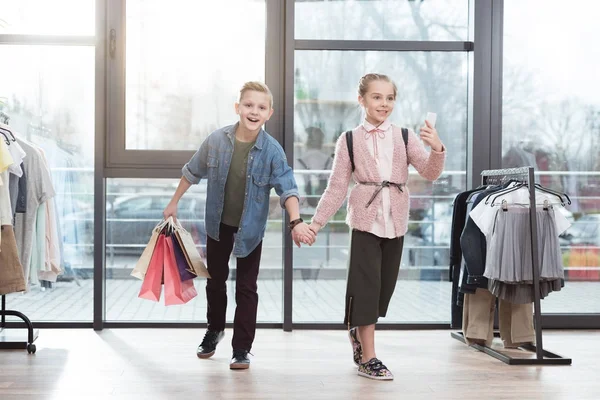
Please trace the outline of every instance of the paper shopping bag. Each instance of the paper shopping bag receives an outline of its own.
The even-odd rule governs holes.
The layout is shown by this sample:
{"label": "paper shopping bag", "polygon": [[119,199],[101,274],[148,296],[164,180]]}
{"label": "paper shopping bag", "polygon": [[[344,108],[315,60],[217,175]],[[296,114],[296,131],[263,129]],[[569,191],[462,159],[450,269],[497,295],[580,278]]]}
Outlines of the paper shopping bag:
{"label": "paper shopping bag", "polygon": [[200,277],[211,278],[204,263],[197,249],[191,234],[184,229],[177,220],[174,224],[175,233],[188,262],[197,276]]}
{"label": "paper shopping bag", "polygon": [[165,305],[171,305],[184,304],[188,302],[192,299],[197,296],[197,293],[192,280],[188,280],[182,281],[178,270],[174,252],[173,251],[173,243],[171,237],[166,237],[165,241],[164,264],[164,277],[165,299]]}
{"label": "paper shopping bag", "polygon": [[178,270],[182,281],[193,279],[197,276],[196,275],[191,265],[188,261],[180,244],[174,232],[171,236],[171,242],[173,245],[173,249]]}
{"label": "paper shopping bag", "polygon": [[162,229],[168,223],[168,219],[160,223],[152,230],[152,234],[149,241],[140,258],[137,262],[135,267],[130,275],[142,280],[143,280],[150,263],[158,238]]}
{"label": "paper shopping bag", "polygon": [[159,236],[147,270],[138,297],[154,301],[159,301],[161,294],[164,265],[165,241],[165,234],[160,234]]}

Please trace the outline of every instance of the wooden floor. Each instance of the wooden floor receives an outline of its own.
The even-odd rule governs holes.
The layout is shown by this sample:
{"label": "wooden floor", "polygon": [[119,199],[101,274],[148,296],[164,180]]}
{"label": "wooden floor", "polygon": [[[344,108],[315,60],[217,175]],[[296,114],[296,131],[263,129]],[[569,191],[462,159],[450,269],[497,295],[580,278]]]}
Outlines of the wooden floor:
{"label": "wooden floor", "polygon": [[230,330],[212,359],[200,360],[195,355],[195,349],[203,334],[202,330],[164,329],[120,329],[97,332],[90,330],[42,330],[37,343],[37,353],[29,356],[25,350],[0,350],[0,399],[225,399],[410,399],[461,400],[518,399],[569,400],[600,399],[600,331],[544,332],[545,349],[573,358],[572,366],[519,367],[506,365],[451,338],[449,331],[382,331],[377,333],[379,356],[396,376],[393,382],[377,382],[358,377],[351,361],[350,347],[344,331],[297,331],[286,333],[279,330],[262,330],[257,333],[251,369],[246,371],[232,371],[228,369],[231,334]]}

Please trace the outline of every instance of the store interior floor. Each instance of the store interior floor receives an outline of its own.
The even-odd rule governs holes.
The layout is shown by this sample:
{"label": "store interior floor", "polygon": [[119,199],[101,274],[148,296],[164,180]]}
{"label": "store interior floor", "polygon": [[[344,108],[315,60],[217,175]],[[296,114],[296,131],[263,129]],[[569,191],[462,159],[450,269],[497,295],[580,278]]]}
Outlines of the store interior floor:
{"label": "store interior floor", "polygon": [[200,329],[109,329],[97,332],[89,329],[40,330],[36,354],[29,356],[25,350],[0,350],[0,400],[51,399],[352,399],[434,399],[438,400],[499,399],[590,400],[600,398],[600,382],[598,368],[600,331],[544,331],[544,348],[574,360],[571,366],[511,366],[469,347],[450,337],[450,331],[381,331],[377,333],[378,355],[396,376],[392,382],[378,382],[359,377],[352,362],[350,346],[345,332],[340,330],[320,331],[298,330],[288,333],[278,329],[259,329],[254,346],[251,369],[243,371],[229,370],[231,331],[229,330],[212,359],[201,360],[196,357],[195,350],[204,332]]}

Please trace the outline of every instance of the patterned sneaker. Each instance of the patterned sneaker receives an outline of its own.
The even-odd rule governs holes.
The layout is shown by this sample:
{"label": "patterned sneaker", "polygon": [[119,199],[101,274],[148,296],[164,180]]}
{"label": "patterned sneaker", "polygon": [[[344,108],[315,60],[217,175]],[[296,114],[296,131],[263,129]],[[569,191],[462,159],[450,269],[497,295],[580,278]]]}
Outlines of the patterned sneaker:
{"label": "patterned sneaker", "polygon": [[393,380],[393,375],[387,368],[380,360],[376,358],[372,358],[371,360],[365,363],[361,363],[358,368],[358,375],[371,379],[378,380]]}
{"label": "patterned sneaker", "polygon": [[353,359],[356,366],[360,366],[361,361],[362,357],[362,347],[357,335],[357,327],[350,329],[348,332],[353,351]]}

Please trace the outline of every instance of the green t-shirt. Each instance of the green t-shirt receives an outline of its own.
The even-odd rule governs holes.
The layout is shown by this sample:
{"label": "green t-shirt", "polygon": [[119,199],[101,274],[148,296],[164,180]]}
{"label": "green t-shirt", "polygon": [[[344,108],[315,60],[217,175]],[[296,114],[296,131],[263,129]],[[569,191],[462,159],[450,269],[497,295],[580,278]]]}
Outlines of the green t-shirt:
{"label": "green t-shirt", "polygon": [[256,142],[245,142],[239,141],[236,137],[234,146],[234,150],[225,186],[224,205],[221,222],[230,226],[238,227],[241,219],[245,198],[247,176],[247,168],[249,152]]}

